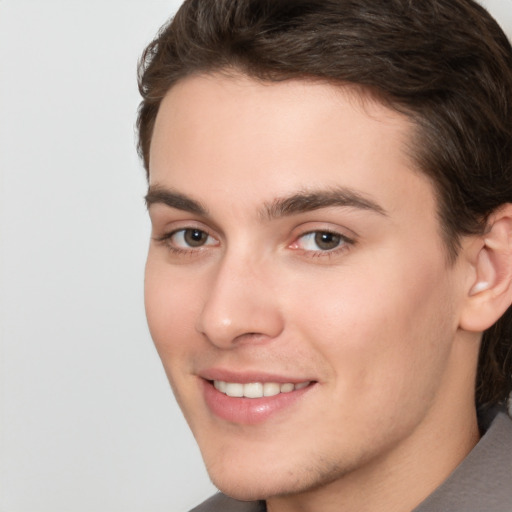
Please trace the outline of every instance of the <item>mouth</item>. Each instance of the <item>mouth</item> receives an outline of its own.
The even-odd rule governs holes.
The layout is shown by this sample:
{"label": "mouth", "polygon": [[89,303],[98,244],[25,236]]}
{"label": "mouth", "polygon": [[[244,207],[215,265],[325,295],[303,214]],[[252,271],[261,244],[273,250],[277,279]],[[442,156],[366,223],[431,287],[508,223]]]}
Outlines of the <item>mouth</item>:
{"label": "mouth", "polygon": [[294,391],[303,389],[311,385],[312,381],[306,381],[298,383],[257,382],[246,383],[228,382],[220,380],[215,380],[211,381],[215,389],[229,397],[238,398],[242,398],[256,399],[266,397],[271,397],[286,393],[290,393]]}
{"label": "mouth", "polygon": [[239,379],[235,378],[223,380],[217,378],[201,379],[203,383],[203,394],[207,407],[213,415],[230,423],[241,425],[256,425],[267,421],[273,417],[280,417],[287,412],[291,414],[306,396],[315,390],[317,382],[308,380],[291,382],[287,382],[282,378],[280,382],[268,377],[263,380],[246,376]]}

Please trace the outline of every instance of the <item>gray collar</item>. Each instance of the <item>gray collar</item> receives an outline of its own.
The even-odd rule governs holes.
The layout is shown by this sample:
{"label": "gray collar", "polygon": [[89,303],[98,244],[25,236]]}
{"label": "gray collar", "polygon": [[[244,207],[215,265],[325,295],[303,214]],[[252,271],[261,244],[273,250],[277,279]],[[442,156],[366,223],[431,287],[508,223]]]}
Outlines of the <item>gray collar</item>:
{"label": "gray collar", "polygon": [[497,413],[489,428],[475,447],[443,484],[416,508],[412,512],[510,512],[512,508],[512,419],[502,410]]}

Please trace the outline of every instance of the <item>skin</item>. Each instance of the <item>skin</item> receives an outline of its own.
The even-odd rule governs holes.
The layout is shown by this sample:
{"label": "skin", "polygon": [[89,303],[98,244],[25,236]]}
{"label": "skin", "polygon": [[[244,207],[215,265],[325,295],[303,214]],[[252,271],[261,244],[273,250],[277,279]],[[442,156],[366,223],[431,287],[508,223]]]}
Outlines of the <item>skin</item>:
{"label": "skin", "polygon": [[[151,148],[149,210],[153,228],[146,270],[146,306],[150,331],[177,399],[195,436],[213,482],[225,493],[242,500],[266,499],[269,511],[412,510],[448,476],[478,440],[473,390],[480,334],[461,329],[471,287],[475,283],[474,244],[466,240],[457,261],[449,265],[441,236],[432,184],[416,169],[407,149],[414,128],[405,117],[345,87],[302,81],[263,83],[242,76],[215,75],[189,77],[173,87],[162,102],[156,122]],[[258,424],[244,425],[217,417],[204,403],[202,373],[211,367],[240,372],[261,371],[315,382],[295,403]],[[316,208],[279,208],[287,197],[314,193],[324,199],[344,189],[344,202]],[[315,232],[336,233],[331,249],[315,244]],[[192,228],[205,233],[198,246],[187,244]]]}

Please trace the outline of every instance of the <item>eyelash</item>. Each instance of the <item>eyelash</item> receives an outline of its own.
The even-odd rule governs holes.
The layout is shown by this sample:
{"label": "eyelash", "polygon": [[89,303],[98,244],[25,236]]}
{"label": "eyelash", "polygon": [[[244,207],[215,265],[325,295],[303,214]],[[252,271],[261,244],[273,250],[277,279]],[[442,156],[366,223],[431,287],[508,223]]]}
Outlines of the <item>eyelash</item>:
{"label": "eyelash", "polygon": [[[303,251],[302,252],[305,256],[317,258],[320,257],[326,257],[330,258],[348,250],[351,246],[355,245],[355,240],[335,231],[324,229],[317,230],[313,230],[302,234],[291,244],[293,250]],[[338,243],[334,248],[322,250],[322,249],[313,250],[303,249],[297,246],[299,240],[314,236],[315,238],[319,235],[328,235],[338,239]],[[314,243],[318,246],[316,239]]]}
{"label": "eyelash", "polygon": [[173,237],[182,232],[184,237],[187,232],[195,232],[200,233],[205,235],[209,238],[215,239],[206,231],[202,229],[191,227],[187,228],[183,228],[177,229],[163,235],[163,236],[154,238],[157,242],[162,243],[171,251],[169,252],[179,255],[192,255],[196,254],[200,251],[205,247],[209,247],[214,244],[208,244],[195,247],[189,246],[188,248],[176,246],[172,241]]}
{"label": "eyelash", "polygon": [[[297,237],[288,247],[296,251],[301,251],[305,256],[314,258],[325,257],[329,258],[349,250],[350,246],[355,245],[355,240],[332,230],[322,229],[305,232]],[[156,237],[154,240],[165,245],[171,253],[178,255],[192,256],[197,255],[206,248],[217,244],[206,244],[195,247],[191,246],[187,248],[178,246],[172,243],[172,238],[181,233],[183,237],[189,232],[196,232],[204,235],[211,239],[217,240],[206,231],[202,229],[191,227],[186,228],[181,228],[167,233],[160,237]],[[331,249],[322,250],[322,249],[313,250],[303,249],[298,246],[298,241],[307,237],[311,237],[313,235],[328,235],[339,238],[339,242],[337,246]]]}

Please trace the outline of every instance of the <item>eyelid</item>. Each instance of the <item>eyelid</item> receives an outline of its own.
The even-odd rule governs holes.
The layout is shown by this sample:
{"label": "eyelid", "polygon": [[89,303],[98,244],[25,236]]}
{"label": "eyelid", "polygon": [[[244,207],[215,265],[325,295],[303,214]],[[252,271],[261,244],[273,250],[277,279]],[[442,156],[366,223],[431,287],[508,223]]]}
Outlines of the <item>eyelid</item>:
{"label": "eyelid", "polygon": [[217,240],[217,238],[212,235],[208,230],[199,227],[193,226],[185,226],[187,227],[182,227],[167,231],[167,232],[160,236],[155,237],[155,240],[159,241],[168,240],[177,234],[177,233],[189,231],[199,231],[205,233],[209,237]]}
{"label": "eyelid", "polygon": [[[305,227],[293,238],[293,242],[287,247],[309,257],[331,257],[346,251],[348,250],[357,243],[357,237],[355,233],[350,230],[350,236],[345,233],[349,230],[345,228],[321,225],[323,226],[311,226],[310,229],[304,229]],[[300,246],[298,242],[306,237],[323,233],[332,234],[340,239],[339,245],[331,249],[307,249]]]}
{"label": "eyelid", "polygon": [[327,234],[335,236],[340,238],[342,242],[347,243],[351,243],[354,241],[348,237],[347,236],[335,231],[322,229],[317,229],[319,230],[314,230],[306,232],[302,234],[296,238],[294,243],[295,243],[299,240],[312,235],[321,234]]}
{"label": "eyelid", "polygon": [[[196,228],[181,228],[171,232],[166,236],[167,240],[172,241],[180,232],[183,239],[188,231],[200,232],[204,234],[207,238],[204,244],[198,246],[188,245],[185,242],[183,247],[178,245],[178,247],[186,249],[195,250],[210,246],[217,245],[218,241],[210,234],[204,230]],[[209,243],[210,239],[215,241],[215,243]]]}
{"label": "eyelid", "polygon": [[[181,221],[157,230],[163,234],[152,236],[153,240],[158,243],[163,245],[169,252],[176,254],[190,255],[197,254],[205,250],[220,245],[219,237],[212,233],[212,230],[200,222],[190,221]],[[204,245],[196,246],[188,246],[185,244],[182,246],[175,244],[172,239],[180,232],[185,232],[188,230],[196,230],[204,233],[215,242],[213,243],[205,243]]]}
{"label": "eyelid", "polygon": [[176,225],[184,228],[189,227],[193,229],[200,229],[210,233],[218,233],[222,234],[222,230],[218,224],[213,220],[201,215],[193,214],[189,212],[176,209],[160,203],[153,203],[148,209],[149,216],[153,230],[159,232],[170,231],[172,226]]}

